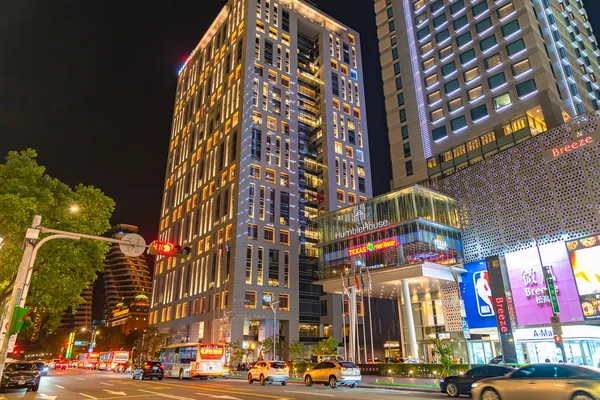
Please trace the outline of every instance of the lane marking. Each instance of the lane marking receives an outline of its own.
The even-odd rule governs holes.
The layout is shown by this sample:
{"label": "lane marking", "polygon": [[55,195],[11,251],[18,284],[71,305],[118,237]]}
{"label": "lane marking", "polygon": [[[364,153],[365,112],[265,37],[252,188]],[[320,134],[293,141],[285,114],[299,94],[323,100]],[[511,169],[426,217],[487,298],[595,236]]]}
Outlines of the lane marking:
{"label": "lane marking", "polygon": [[185,397],[178,396],[161,393],[157,392],[149,391],[141,389],[138,389],[139,391],[152,394],[156,396],[174,399],[181,400],[196,400],[196,399]]}
{"label": "lane marking", "polygon": [[[217,392],[230,394],[245,395],[255,397],[257,397],[281,400],[281,396],[276,396],[254,393],[256,392],[243,391],[235,390],[231,389],[227,390],[216,389],[211,387],[206,387],[199,385],[194,386],[182,384],[172,384],[163,382],[162,385],[178,388],[176,387],[182,387],[189,388],[197,390],[201,390]],[[307,392],[302,392],[305,394]]]}
{"label": "lane marking", "polygon": [[126,396],[126,393],[122,391],[112,391],[107,389],[103,389],[103,391],[107,392],[109,394],[122,396]]}
{"label": "lane marking", "polygon": [[[226,395],[214,395],[208,394],[209,399],[210,398],[218,399],[231,400],[242,400],[242,399]],[[196,393],[194,394],[203,395],[208,395],[204,393]]]}
{"label": "lane marking", "polygon": [[109,386],[113,386],[115,385],[103,382],[100,382],[100,384]]}
{"label": "lane marking", "polygon": [[85,381],[85,379],[81,378],[76,378],[76,379],[81,381]]}
{"label": "lane marking", "polygon": [[91,399],[97,399],[96,397],[89,395],[88,395],[84,393],[78,393],[78,394]]}
{"label": "lane marking", "polygon": [[287,390],[284,392],[288,393],[292,393],[308,395],[320,396],[333,397],[335,396],[332,394],[324,394],[311,392],[303,391],[289,391]]}
{"label": "lane marking", "polygon": [[64,389],[64,387],[59,385],[54,384],[56,385],[53,386],[63,389]]}

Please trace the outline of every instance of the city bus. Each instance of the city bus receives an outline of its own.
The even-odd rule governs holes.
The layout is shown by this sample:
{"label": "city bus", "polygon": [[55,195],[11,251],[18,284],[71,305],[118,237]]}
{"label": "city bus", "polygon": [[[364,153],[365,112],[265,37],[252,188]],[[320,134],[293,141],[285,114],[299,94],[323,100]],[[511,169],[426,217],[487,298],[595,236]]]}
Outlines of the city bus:
{"label": "city bus", "polygon": [[97,364],[100,354],[98,353],[84,353],[77,356],[77,368],[92,369],[96,369]]}
{"label": "city bus", "polygon": [[129,360],[129,351],[110,351],[100,353],[98,360],[97,369],[100,370],[114,370],[115,367],[120,364],[126,364]]}
{"label": "city bus", "polygon": [[225,372],[224,364],[225,362],[225,349],[223,345],[217,344],[208,344],[188,343],[186,344],[175,344],[161,349],[160,354],[160,360],[164,366],[164,371],[165,377],[179,378],[179,379],[199,377],[222,377]]}

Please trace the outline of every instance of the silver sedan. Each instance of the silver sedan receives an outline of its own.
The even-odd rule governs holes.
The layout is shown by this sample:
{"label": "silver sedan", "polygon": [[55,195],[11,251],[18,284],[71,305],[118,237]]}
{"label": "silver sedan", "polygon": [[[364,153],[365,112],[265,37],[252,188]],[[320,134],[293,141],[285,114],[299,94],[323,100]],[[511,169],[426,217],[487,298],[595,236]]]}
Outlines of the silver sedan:
{"label": "silver sedan", "polygon": [[503,377],[486,379],[473,383],[471,391],[474,400],[529,400],[533,399],[554,400],[600,400],[600,370],[593,368],[574,365],[545,363],[547,364],[533,364],[517,370]]}

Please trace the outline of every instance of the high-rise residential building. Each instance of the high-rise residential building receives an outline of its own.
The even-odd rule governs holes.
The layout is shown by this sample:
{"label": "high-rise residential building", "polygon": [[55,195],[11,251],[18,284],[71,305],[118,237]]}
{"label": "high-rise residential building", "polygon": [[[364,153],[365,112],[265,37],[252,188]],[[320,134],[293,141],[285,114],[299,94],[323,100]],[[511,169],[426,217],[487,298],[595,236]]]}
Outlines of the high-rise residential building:
{"label": "high-rise residential building", "polygon": [[[104,302],[96,305],[97,306],[103,307],[104,320],[108,320],[114,308],[125,300],[134,298],[139,295],[150,296],[152,285],[152,281],[149,268],[143,255],[135,257],[126,256],[120,249],[119,244],[112,244],[109,251],[105,257],[104,270],[98,280],[104,289]],[[126,234],[139,232],[137,226],[122,224],[117,224],[105,235],[115,239],[122,239]]]}
{"label": "high-rise residential building", "polygon": [[65,313],[61,322],[62,327],[68,330],[77,330],[86,327],[86,328],[92,326],[93,308],[93,284],[90,284],[90,286],[81,292],[81,298],[85,301],[75,307],[72,314],[69,310]]}
{"label": "high-rise residential building", "polygon": [[375,6],[393,169],[394,187],[400,187],[416,182],[432,182],[480,161],[585,112],[599,112],[600,88],[597,82],[600,51],[581,0],[375,0]]}
{"label": "high-rise residential building", "polygon": [[301,0],[229,0],[181,69],[178,79],[159,233],[160,239],[192,247],[193,253],[186,259],[157,257],[151,301],[150,322],[169,335],[170,342],[198,341],[207,343],[229,340],[253,347],[257,341],[273,336],[275,310],[277,318],[277,333],[285,343],[324,336],[324,328],[321,322],[321,289],[311,283],[317,279],[316,218],[320,213],[354,204],[371,197],[369,157],[359,34]]}

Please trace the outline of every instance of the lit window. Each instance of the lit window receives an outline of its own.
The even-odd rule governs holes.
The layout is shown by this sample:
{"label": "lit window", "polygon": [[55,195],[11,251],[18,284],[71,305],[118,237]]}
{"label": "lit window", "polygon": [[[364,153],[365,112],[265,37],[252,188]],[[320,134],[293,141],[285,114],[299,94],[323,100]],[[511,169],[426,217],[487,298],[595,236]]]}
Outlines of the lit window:
{"label": "lit window", "polygon": [[268,118],[267,116],[267,125],[268,129],[272,130],[276,130],[277,128],[277,120],[274,118],[269,116]]}
{"label": "lit window", "polygon": [[462,97],[458,97],[458,98],[452,100],[447,103],[448,109],[451,112],[453,112],[463,107]]}
{"label": "lit window", "polygon": [[440,61],[445,59],[453,54],[453,50],[451,45],[440,50],[438,54],[439,54]]}
{"label": "lit window", "polygon": [[344,65],[341,65],[341,72],[346,75],[348,75],[348,67]]}
{"label": "lit window", "polygon": [[438,90],[428,95],[428,104],[431,104],[435,103],[441,99],[441,92]]}
{"label": "lit window", "polygon": [[493,98],[492,101],[495,110],[498,110],[508,106],[512,104],[511,101],[510,95],[508,92]]}
{"label": "lit window", "polygon": [[344,104],[343,107],[343,111],[348,115],[350,115],[350,106],[348,104]]}
{"label": "lit window", "polygon": [[336,192],[337,200],[338,202],[342,202],[342,204],[345,200],[345,192],[341,190],[337,190]]}
{"label": "lit window", "polygon": [[479,67],[475,67],[471,69],[466,71],[465,70],[464,77],[465,83],[469,84],[471,82],[478,78],[480,75],[479,71]]}
{"label": "lit window", "polygon": [[278,306],[280,311],[289,311],[290,302],[289,300],[290,298],[288,294],[279,294],[278,297],[279,302]]}
{"label": "lit window", "polygon": [[265,31],[265,27],[263,23],[259,21],[256,21],[256,27],[258,32],[264,33]]}
{"label": "lit window", "polygon": [[256,179],[260,179],[260,166],[252,164],[250,167],[250,176]]}
{"label": "lit window", "polygon": [[247,233],[248,239],[255,240],[259,239],[258,238],[258,226],[254,224],[248,224],[248,231]]}
{"label": "lit window", "polygon": [[361,118],[360,111],[359,109],[355,108],[353,108],[353,114],[354,118],[359,119]]}
{"label": "lit window", "polygon": [[463,129],[467,126],[467,124],[465,116],[461,116],[459,117],[454,119],[450,121],[452,131],[455,133]]}
{"label": "lit window", "polygon": [[477,107],[470,110],[471,118],[472,121],[475,122],[479,121],[483,119],[488,116],[487,106],[485,104],[481,104],[483,105]]}
{"label": "lit window", "polygon": [[275,179],[276,174],[274,170],[270,169],[266,169],[266,171],[265,180],[269,183],[275,183]]}
{"label": "lit window", "polygon": [[290,182],[289,175],[285,173],[280,173],[280,185],[284,187],[289,187]]}
{"label": "lit window", "polygon": [[435,122],[443,118],[444,117],[444,113],[442,108],[438,108],[440,109],[435,110],[430,113],[430,118],[431,122]]}
{"label": "lit window", "polygon": [[426,88],[430,88],[431,87],[438,82],[438,75],[436,74],[432,74],[434,75],[431,75],[426,78],[425,79],[425,84]]}
{"label": "lit window", "polygon": [[536,91],[537,89],[536,84],[534,79],[530,79],[530,80],[524,82],[517,85],[516,87],[518,96],[523,97]]}
{"label": "lit window", "polygon": [[515,7],[512,1],[511,2],[497,9],[497,14],[499,19],[502,19],[506,17],[515,11]]}
{"label": "lit window", "polygon": [[282,76],[281,78],[281,82],[282,86],[287,87],[285,88],[290,88],[290,82],[289,78]]}
{"label": "lit window", "polygon": [[424,71],[428,71],[430,69],[435,66],[435,59],[432,57],[422,63],[422,67]]}
{"label": "lit window", "polygon": [[339,100],[338,100],[334,98],[335,99],[332,99],[333,104],[333,108],[336,110],[340,110],[341,107],[340,104]]}
{"label": "lit window", "polygon": [[513,76],[516,77],[521,75],[525,73],[530,70],[531,70],[531,66],[530,61],[528,58],[511,65],[511,68]]}
{"label": "lit window", "polygon": [[471,103],[472,102],[482,97],[483,95],[483,87],[480,85],[468,91],[468,99]]}
{"label": "lit window", "polygon": [[245,303],[244,301],[245,308],[256,308],[256,292],[254,291],[245,291]]}
{"label": "lit window", "polygon": [[280,233],[280,244],[288,246],[290,245],[290,233],[289,231],[281,230]]}
{"label": "lit window", "polygon": [[348,193],[348,203],[351,205],[356,204],[356,195],[352,193]]}
{"label": "lit window", "polygon": [[483,135],[480,137],[481,141],[481,144],[484,145],[489,144],[496,141],[495,134],[496,133],[492,131]]}
{"label": "lit window", "polygon": [[[420,47],[420,54],[423,55],[428,53],[433,49],[433,45],[431,41]],[[392,50],[397,50],[397,48],[395,48]]]}
{"label": "lit window", "polygon": [[346,157],[350,158],[354,158],[353,153],[353,148],[349,146],[346,146]]}
{"label": "lit window", "polygon": [[341,143],[336,141],[334,144],[335,152],[335,153],[340,154],[344,153],[343,152],[342,149],[342,145]]}
{"label": "lit window", "polygon": [[467,151],[470,152],[480,147],[480,142],[478,138],[477,138],[466,143]]}
{"label": "lit window", "polygon": [[276,72],[273,70],[269,69],[268,72],[268,76],[269,80],[273,83],[277,83],[277,72]]}
{"label": "lit window", "polygon": [[274,228],[270,227],[265,227],[264,230],[264,241],[267,242],[274,243]]}
{"label": "lit window", "polygon": [[338,64],[336,60],[332,59],[330,61],[331,64],[331,68],[337,70],[338,68]]}
{"label": "lit window", "polygon": [[484,60],[485,69],[488,70],[492,69],[502,63],[501,58],[499,53],[497,53],[485,59]]}

